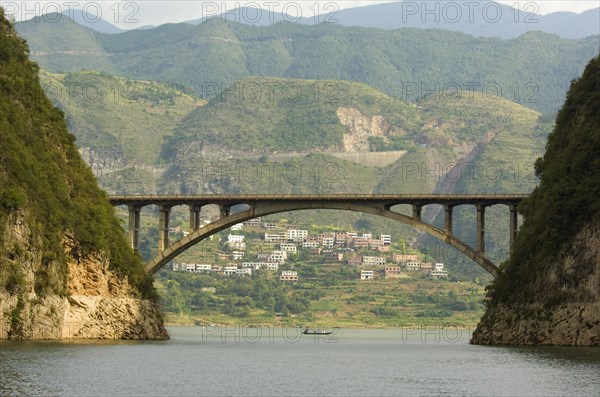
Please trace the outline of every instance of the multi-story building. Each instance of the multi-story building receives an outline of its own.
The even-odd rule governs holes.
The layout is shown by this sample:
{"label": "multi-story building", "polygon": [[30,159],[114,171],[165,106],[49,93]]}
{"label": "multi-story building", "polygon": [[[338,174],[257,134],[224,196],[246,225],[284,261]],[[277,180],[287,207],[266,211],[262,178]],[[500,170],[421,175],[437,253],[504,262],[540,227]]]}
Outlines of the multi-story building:
{"label": "multi-story building", "polygon": [[319,258],[321,254],[322,249],[317,245],[316,247],[312,247],[308,248],[308,250],[309,258],[314,259]]}
{"label": "multi-story building", "polygon": [[322,240],[322,246],[325,248],[332,248],[334,245],[335,240],[334,237],[324,237]]}
{"label": "multi-story building", "polygon": [[195,268],[195,272],[200,273],[204,273],[211,272],[212,270],[212,265],[208,264],[196,264]]}
{"label": "multi-story building", "polygon": [[381,240],[383,241],[384,245],[388,246],[391,245],[391,235],[381,234],[380,237]]}
{"label": "multi-story building", "polygon": [[422,264],[419,262],[418,261],[414,262],[410,261],[412,262],[404,262],[404,264],[408,271],[409,270],[413,271],[416,270],[420,270]]}
{"label": "multi-story building", "polygon": [[326,262],[333,263],[340,262],[342,261],[344,257],[343,253],[337,252],[327,252],[323,254],[324,260]]}
{"label": "multi-story building", "polygon": [[262,224],[262,219],[261,217],[257,217],[257,218],[252,219],[244,222],[247,226],[258,227]]}
{"label": "multi-story building", "polygon": [[285,241],[286,239],[285,233],[267,233],[267,231],[264,235],[264,239],[266,242],[270,242],[277,243]]}
{"label": "multi-story building", "polygon": [[394,253],[392,257],[392,261],[397,263],[408,262],[418,262],[420,257],[416,254],[398,254]]}
{"label": "multi-story building", "polygon": [[233,242],[231,243],[240,242],[244,242],[245,240],[245,236],[243,235],[234,235],[230,234],[229,236],[228,234],[228,242]]}
{"label": "multi-story building", "polygon": [[245,254],[243,251],[233,251],[231,255],[233,260],[237,260],[242,259]]}
{"label": "multi-story building", "polygon": [[298,282],[298,276],[297,271],[282,271],[280,277],[280,281],[293,282],[295,283]]}
{"label": "multi-story building", "polygon": [[316,241],[312,242],[306,241],[302,243],[302,247],[305,248],[317,248],[319,247],[319,243]]}
{"label": "multi-story building", "polygon": [[287,239],[288,241],[297,242],[304,242],[306,239],[308,235],[308,230],[296,229],[288,229],[287,232]]}
{"label": "multi-story building", "polygon": [[238,223],[238,224],[231,226],[231,230],[234,231],[239,231],[243,229],[243,223]]}
{"label": "multi-story building", "polygon": [[365,266],[378,266],[385,265],[386,263],[386,258],[382,257],[367,256],[363,256],[362,261],[362,265]]}
{"label": "multi-story building", "polygon": [[397,265],[393,266],[385,266],[385,278],[401,278],[407,276],[401,271],[401,267]]}
{"label": "multi-story building", "polygon": [[238,269],[237,266],[225,266],[223,270],[225,275],[232,275],[236,274]]}
{"label": "multi-story building", "polygon": [[429,273],[429,277],[433,278],[437,278],[439,279],[448,277],[448,272],[443,270],[440,271],[436,270],[430,270]]}
{"label": "multi-story building", "polygon": [[297,252],[297,245],[294,243],[280,243],[279,246],[280,250],[287,252],[289,254],[296,254]]}
{"label": "multi-story building", "polygon": [[284,263],[287,258],[287,252],[285,251],[278,250],[272,252],[269,258],[269,261],[271,262],[280,263],[278,264]]}
{"label": "multi-story building", "polygon": [[252,269],[248,268],[243,268],[241,269],[237,269],[235,274],[239,276],[250,276],[252,273]]}
{"label": "multi-story building", "polygon": [[373,279],[374,277],[374,271],[370,270],[361,270],[360,279],[362,280],[366,280]]}

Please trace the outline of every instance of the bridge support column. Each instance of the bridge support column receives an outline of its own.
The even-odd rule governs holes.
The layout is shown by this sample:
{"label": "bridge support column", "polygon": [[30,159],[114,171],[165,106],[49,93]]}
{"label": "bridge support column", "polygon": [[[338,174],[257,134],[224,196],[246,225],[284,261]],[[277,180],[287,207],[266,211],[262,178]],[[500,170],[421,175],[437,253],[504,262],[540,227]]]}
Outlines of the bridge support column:
{"label": "bridge support column", "polygon": [[483,254],[485,251],[485,205],[477,205],[477,232],[476,230],[477,238],[477,252]]}
{"label": "bridge support column", "polygon": [[161,205],[159,208],[159,236],[158,249],[159,253],[165,250],[169,245],[169,227],[170,215],[171,207]]}
{"label": "bridge support column", "polygon": [[231,207],[229,206],[224,205],[220,205],[220,219],[222,219],[225,217],[229,216],[231,212]]}
{"label": "bridge support column", "polygon": [[199,229],[200,227],[200,220],[201,206],[190,206],[190,231],[195,231]]}
{"label": "bridge support column", "polygon": [[140,218],[141,208],[137,206],[132,205],[128,206],[129,212],[128,237],[129,244],[132,250],[137,251],[139,250],[139,240],[140,222]]}
{"label": "bridge support column", "polygon": [[413,204],[412,206],[413,212],[413,218],[417,220],[421,220],[422,205],[417,204]]}
{"label": "bridge support column", "polygon": [[451,205],[445,205],[445,232],[450,235],[452,234],[453,224],[453,218],[452,220],[453,212],[453,206]]}
{"label": "bridge support column", "polygon": [[517,236],[518,220],[518,215],[516,207],[514,204],[509,206],[510,212],[509,238],[509,250],[513,251],[512,250],[512,248]]}

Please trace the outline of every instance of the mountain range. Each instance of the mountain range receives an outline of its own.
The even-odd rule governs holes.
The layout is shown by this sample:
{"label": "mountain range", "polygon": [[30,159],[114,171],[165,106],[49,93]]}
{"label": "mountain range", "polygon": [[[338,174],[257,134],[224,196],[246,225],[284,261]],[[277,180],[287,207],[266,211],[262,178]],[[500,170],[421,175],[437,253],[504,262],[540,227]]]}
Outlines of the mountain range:
{"label": "mountain range", "polygon": [[537,32],[527,33],[515,39],[477,38],[463,33],[409,28],[393,30],[347,27],[331,24],[308,26],[283,22],[264,27],[251,26],[214,18],[197,26],[182,23],[164,25],[154,29],[130,31],[119,34],[103,34],[64,19],[54,23],[29,21],[15,25],[19,32],[29,43],[33,58],[43,68],[52,72],[95,70],[134,79],[174,82],[192,87],[198,97],[208,100],[221,92],[229,85],[249,76],[280,77],[297,79],[344,80],[362,82],[407,102],[415,102],[426,94],[440,94],[458,89],[501,96],[543,112],[556,112],[571,80],[580,74],[586,62],[598,53],[598,35],[576,40],[562,39],[555,35]]}
{"label": "mountain range", "polygon": [[[240,7],[229,10],[223,10],[221,5],[205,7],[208,15],[202,18],[194,19],[184,22],[193,25],[200,24],[213,17],[256,26],[265,26],[284,21],[308,25],[323,23],[330,23],[353,27],[368,27],[388,29],[396,29],[408,27],[426,29],[440,29],[465,33],[478,37],[515,38],[529,31],[539,31],[558,35],[563,38],[576,39],[599,34],[600,30],[600,8],[592,9],[581,13],[563,12],[556,12],[545,15],[539,14],[539,6],[536,2],[516,3],[514,7],[490,1],[480,2],[460,2],[442,1],[430,2],[399,1],[395,2],[358,7],[339,10],[335,3],[317,4],[311,8],[311,15],[290,15],[277,8],[265,9],[250,7]],[[95,16],[84,18],[87,12],[77,9],[64,13],[71,17],[79,24],[102,33],[115,34],[125,30]],[[148,29],[157,27],[146,25],[135,29]]]}

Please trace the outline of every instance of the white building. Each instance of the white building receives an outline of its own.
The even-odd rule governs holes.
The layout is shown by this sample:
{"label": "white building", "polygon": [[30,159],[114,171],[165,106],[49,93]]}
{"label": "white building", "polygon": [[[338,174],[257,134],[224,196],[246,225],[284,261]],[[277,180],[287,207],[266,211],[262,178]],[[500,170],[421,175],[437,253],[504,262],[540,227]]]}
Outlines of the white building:
{"label": "white building", "polygon": [[244,222],[246,225],[251,226],[257,227],[261,225],[262,223],[262,219],[263,218],[259,217]]}
{"label": "white building", "polygon": [[252,269],[248,268],[243,268],[241,269],[237,269],[235,274],[239,276],[250,276],[252,273]]}
{"label": "white building", "polygon": [[298,242],[302,242],[307,238],[308,234],[308,230],[291,229],[287,229],[287,240],[289,241]]}
{"label": "white building", "polygon": [[372,233],[363,233],[361,237],[361,238],[366,239],[372,239]]}
{"label": "white building", "polygon": [[331,248],[335,245],[334,244],[335,239],[332,237],[326,237],[322,239],[322,243],[323,247],[327,248]]}
{"label": "white building", "polygon": [[281,242],[285,240],[287,238],[286,237],[284,233],[265,233],[264,236],[264,240],[267,242]]}
{"label": "white building", "polygon": [[230,234],[229,236],[228,234],[228,242],[233,243],[239,243],[244,242],[245,238],[245,236],[243,235],[234,235]]}
{"label": "white building", "polygon": [[242,259],[245,254],[243,251],[233,251],[232,254],[232,258],[233,260],[237,260]]}
{"label": "white building", "polygon": [[243,229],[243,223],[238,223],[240,224],[233,225],[231,228],[232,231],[239,231]]}
{"label": "white building", "polygon": [[448,277],[448,272],[443,270],[440,271],[436,270],[430,270],[429,273],[429,277],[433,278],[437,278],[439,279]]}
{"label": "white building", "polygon": [[438,271],[443,271],[444,269],[444,263],[435,263],[435,270]]}
{"label": "white building", "polygon": [[196,264],[195,268],[195,272],[200,273],[211,272],[212,270],[212,265],[208,264]]}
{"label": "white building", "polygon": [[373,279],[374,277],[374,271],[370,270],[361,270],[360,279],[363,280]]}
{"label": "white building", "polygon": [[302,247],[305,248],[317,248],[319,247],[319,243],[315,241],[316,242],[310,242],[306,241],[302,243]]}
{"label": "white building", "polygon": [[185,264],[185,270],[189,272],[195,272],[196,268],[196,264]]}
{"label": "white building", "polygon": [[278,251],[273,251],[270,256],[269,259],[270,262],[280,263],[280,264],[285,262],[286,259],[287,261],[287,253],[286,251],[276,250]]}
{"label": "white building", "polygon": [[224,269],[224,274],[227,275],[232,275],[236,274],[238,269],[237,266],[225,266]]}
{"label": "white building", "polygon": [[292,243],[280,243],[279,246],[280,250],[283,251],[287,252],[289,254],[296,254],[297,252],[297,248],[296,244]]}
{"label": "white building", "polygon": [[284,281],[297,282],[298,280],[298,275],[296,271],[282,271],[280,277],[280,281]]}
{"label": "white building", "polygon": [[367,256],[363,256],[362,261],[362,265],[365,266],[376,266],[385,265],[386,263],[386,258],[380,257]]}
{"label": "white building", "polygon": [[381,241],[382,240],[384,245],[391,245],[391,235],[387,235],[381,234],[380,237]]}

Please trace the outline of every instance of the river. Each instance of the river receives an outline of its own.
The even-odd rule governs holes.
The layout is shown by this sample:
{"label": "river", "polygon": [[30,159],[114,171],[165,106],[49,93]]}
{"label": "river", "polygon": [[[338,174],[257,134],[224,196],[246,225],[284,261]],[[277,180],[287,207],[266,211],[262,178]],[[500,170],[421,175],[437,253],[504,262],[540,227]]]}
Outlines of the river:
{"label": "river", "polygon": [[468,345],[470,332],[438,329],[350,330],[342,329],[330,336],[301,335],[296,329],[247,326],[225,327],[170,327],[171,341],[145,342],[112,341],[108,342],[0,342],[0,395],[113,396],[147,395],[156,396],[279,396],[283,395],[322,396],[459,396],[600,396],[600,349],[572,347],[493,347]]}

